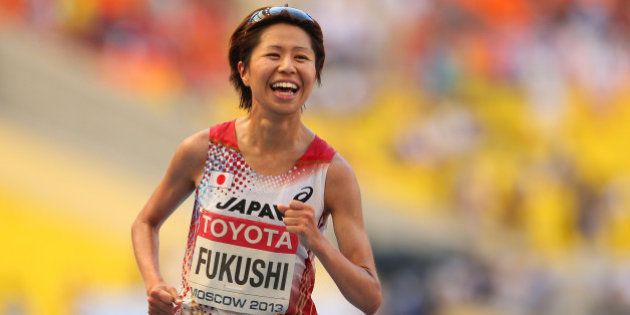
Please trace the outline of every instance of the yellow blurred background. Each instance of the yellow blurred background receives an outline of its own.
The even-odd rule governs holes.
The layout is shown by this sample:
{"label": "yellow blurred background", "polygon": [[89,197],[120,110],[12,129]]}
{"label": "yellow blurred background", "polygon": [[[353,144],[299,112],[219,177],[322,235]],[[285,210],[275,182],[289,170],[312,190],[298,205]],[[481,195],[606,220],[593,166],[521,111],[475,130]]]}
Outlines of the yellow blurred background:
{"label": "yellow blurred background", "polygon": [[[314,92],[303,117],[307,124],[350,161],[360,180],[367,224],[386,298],[378,314],[630,314],[630,2],[623,0],[474,0],[369,0],[288,1],[312,14],[323,26],[327,56],[321,87]],[[0,314],[146,314],[143,286],[133,258],[130,241],[130,225],[160,179],[177,144],[194,131],[245,114],[237,109],[237,95],[228,83],[227,43],[230,33],[246,13],[266,3],[281,5],[287,1],[149,0],[0,0],[0,303]],[[162,228],[160,260],[166,279],[177,286],[192,203],[187,200]],[[359,314],[347,304],[320,265],[314,299],[321,314]]]}

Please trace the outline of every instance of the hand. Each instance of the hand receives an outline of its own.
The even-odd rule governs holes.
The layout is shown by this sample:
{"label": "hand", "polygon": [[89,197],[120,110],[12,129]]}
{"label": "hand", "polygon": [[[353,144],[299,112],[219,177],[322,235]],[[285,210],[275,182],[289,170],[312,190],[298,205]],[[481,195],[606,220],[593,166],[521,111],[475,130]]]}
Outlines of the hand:
{"label": "hand", "polygon": [[283,221],[287,227],[288,232],[297,234],[302,245],[311,250],[322,240],[323,236],[317,227],[317,223],[315,220],[315,211],[311,205],[293,199],[288,206],[280,204],[278,205],[278,209],[284,216]]}
{"label": "hand", "polygon": [[170,286],[163,282],[160,282],[153,286],[149,289],[147,298],[149,311],[148,312],[149,315],[162,315],[166,314],[170,315],[175,313],[177,307],[181,305],[182,301],[174,288]]}

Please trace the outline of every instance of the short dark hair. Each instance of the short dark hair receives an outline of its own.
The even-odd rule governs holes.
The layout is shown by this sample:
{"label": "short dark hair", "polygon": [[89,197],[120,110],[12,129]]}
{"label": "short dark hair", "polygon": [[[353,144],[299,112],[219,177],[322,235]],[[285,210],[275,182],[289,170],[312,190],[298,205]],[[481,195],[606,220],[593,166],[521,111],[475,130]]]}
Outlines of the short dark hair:
{"label": "short dark hair", "polygon": [[259,43],[261,35],[266,28],[272,25],[281,23],[298,26],[309,35],[315,55],[315,59],[316,79],[318,84],[321,84],[321,73],[325,58],[325,54],[322,31],[318,23],[314,20],[310,21],[306,21],[294,18],[289,14],[279,14],[267,16],[257,22],[249,23],[252,15],[267,7],[263,7],[253,11],[245,17],[232,34],[230,40],[229,53],[228,57],[231,70],[230,79],[235,88],[240,94],[240,103],[239,107],[250,111],[252,104],[252,93],[250,87],[246,86],[243,81],[238,70],[238,64],[241,60],[247,68],[248,67],[252,52]]}

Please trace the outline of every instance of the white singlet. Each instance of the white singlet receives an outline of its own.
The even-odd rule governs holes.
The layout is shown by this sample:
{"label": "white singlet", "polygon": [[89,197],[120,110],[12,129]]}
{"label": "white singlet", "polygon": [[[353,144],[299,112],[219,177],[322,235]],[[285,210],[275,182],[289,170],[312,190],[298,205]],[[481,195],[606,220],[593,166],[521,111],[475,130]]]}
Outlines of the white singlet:
{"label": "white singlet", "polygon": [[276,208],[278,203],[287,204],[294,199],[310,204],[314,209],[320,232],[325,229],[328,214],[324,210],[324,195],[326,172],[336,151],[316,135],[305,152],[286,173],[276,176],[267,176],[256,173],[245,161],[238,147],[234,120],[211,127],[209,131],[209,149],[202,179],[197,187],[186,252],[183,264],[181,296],[185,302],[178,314],[243,314],[317,314],[311,295],[314,284],[314,255],[300,244],[297,235],[287,232],[280,213]]}

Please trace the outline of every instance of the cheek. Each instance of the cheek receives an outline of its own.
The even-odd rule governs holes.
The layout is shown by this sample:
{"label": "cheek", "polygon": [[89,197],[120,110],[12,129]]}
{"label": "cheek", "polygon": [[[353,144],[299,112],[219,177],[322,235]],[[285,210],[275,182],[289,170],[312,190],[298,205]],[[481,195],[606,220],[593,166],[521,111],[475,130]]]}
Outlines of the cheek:
{"label": "cheek", "polygon": [[309,67],[304,70],[305,80],[308,80],[309,85],[313,85],[316,80],[316,71],[314,66],[310,67]]}
{"label": "cheek", "polygon": [[260,62],[255,65],[255,68],[252,69],[250,81],[251,80],[262,81],[257,83],[261,84],[260,83],[269,79],[269,78],[273,72],[273,66],[266,62]]}

